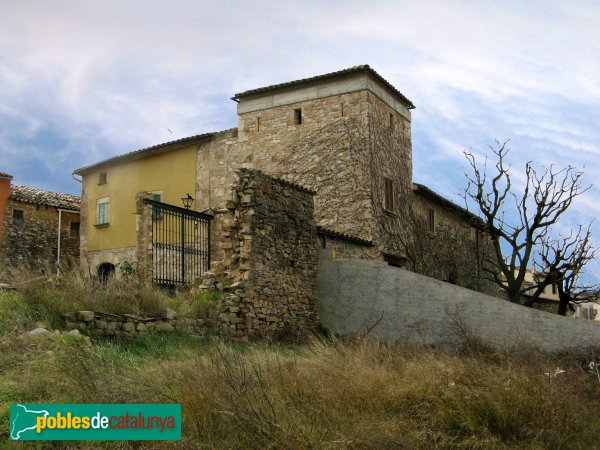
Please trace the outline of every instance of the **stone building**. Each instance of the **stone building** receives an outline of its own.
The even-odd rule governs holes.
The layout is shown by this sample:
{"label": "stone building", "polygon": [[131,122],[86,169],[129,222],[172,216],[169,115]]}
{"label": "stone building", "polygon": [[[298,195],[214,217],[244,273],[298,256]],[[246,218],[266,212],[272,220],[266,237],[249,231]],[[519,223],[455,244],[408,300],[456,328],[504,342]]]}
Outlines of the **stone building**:
{"label": "stone building", "polygon": [[93,274],[126,261],[138,262],[139,212],[136,205],[136,194],[147,191],[154,200],[178,206],[187,193],[195,199],[192,210],[216,215],[211,226],[211,260],[213,264],[226,260],[228,252],[222,245],[225,206],[232,194],[230,187],[239,183],[239,169],[253,169],[314,192],[314,218],[323,246],[330,245],[336,255],[377,259],[468,287],[481,288],[479,266],[482,245],[476,217],[427,188],[412,182],[411,101],[369,66],[364,65],[318,76],[241,92],[231,98],[237,103],[238,127],[224,131],[202,134],[150,147],[108,159],[75,171],[82,179],[81,264]]}
{"label": "stone building", "polygon": [[2,269],[9,271],[14,268],[39,268],[59,262],[66,263],[70,260],[76,261],[79,255],[79,219],[80,198],[72,195],[51,192],[25,186],[12,185],[12,176],[5,173],[0,173],[0,238],[0,259]]}

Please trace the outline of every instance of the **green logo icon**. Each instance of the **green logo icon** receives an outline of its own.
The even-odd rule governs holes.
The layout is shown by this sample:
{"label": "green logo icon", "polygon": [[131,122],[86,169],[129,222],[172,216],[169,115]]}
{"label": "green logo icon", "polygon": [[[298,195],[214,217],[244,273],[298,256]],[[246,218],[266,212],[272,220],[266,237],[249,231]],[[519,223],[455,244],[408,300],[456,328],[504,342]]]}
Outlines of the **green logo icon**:
{"label": "green logo icon", "polygon": [[176,404],[10,404],[10,439],[15,440],[181,440],[181,405]]}

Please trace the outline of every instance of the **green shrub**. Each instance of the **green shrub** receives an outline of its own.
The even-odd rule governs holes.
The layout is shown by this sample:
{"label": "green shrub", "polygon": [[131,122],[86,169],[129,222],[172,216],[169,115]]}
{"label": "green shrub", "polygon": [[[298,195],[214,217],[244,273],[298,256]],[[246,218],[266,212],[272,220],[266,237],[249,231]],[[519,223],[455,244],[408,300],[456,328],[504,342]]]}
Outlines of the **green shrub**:
{"label": "green shrub", "polygon": [[218,304],[221,299],[221,294],[216,291],[208,291],[196,295],[193,300],[191,315],[195,318],[214,319],[216,315]]}

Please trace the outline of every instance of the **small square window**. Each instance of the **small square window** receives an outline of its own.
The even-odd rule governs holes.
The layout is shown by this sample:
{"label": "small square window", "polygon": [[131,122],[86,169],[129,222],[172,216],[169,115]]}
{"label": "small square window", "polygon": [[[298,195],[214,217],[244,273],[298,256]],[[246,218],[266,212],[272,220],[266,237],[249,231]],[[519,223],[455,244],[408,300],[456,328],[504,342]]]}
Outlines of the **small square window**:
{"label": "small square window", "polygon": [[13,210],[13,222],[12,220],[13,225],[21,227],[24,223],[24,211],[22,210],[15,210],[17,209]]}
{"label": "small square window", "polygon": [[302,114],[302,109],[295,109],[294,112],[294,123],[295,125],[299,125],[302,124],[302,119],[303,121]]}
{"label": "small square window", "polygon": [[106,184],[107,182],[107,172],[104,171],[99,173],[99,179],[98,184]]}
{"label": "small square window", "polygon": [[384,209],[391,212],[394,208],[394,190],[393,181],[389,178],[384,178]]}
{"label": "small square window", "polygon": [[80,222],[78,222],[72,221],[70,224],[70,237],[73,238],[78,238],[80,234]]}

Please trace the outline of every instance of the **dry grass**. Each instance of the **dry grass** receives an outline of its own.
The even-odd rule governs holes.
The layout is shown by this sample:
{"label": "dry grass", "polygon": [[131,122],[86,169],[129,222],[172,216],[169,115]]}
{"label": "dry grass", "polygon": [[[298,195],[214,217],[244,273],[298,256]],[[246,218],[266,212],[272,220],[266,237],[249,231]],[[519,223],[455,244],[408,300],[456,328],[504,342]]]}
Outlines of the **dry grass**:
{"label": "dry grass", "polygon": [[[48,321],[62,311],[126,302],[141,310],[147,296],[191,312],[211,312],[215,299],[186,295],[175,298],[133,287],[103,286],[105,292],[72,272],[58,279],[34,281],[17,293],[0,293],[0,399],[0,442],[7,442],[9,403],[182,403],[184,440],[179,443],[147,443],[55,442],[53,448],[350,448],[463,449],[550,448],[555,449],[600,448],[600,378],[588,370],[588,363],[596,358],[595,354],[550,356],[533,351],[510,353],[494,352],[472,339],[461,353],[408,345],[390,345],[358,338],[351,341],[316,338],[301,346],[234,343],[211,337],[196,339],[179,335],[147,335],[129,342],[110,340],[91,341],[64,334],[47,339],[28,339],[18,336],[41,320]],[[554,376],[557,367],[566,372]]]}
{"label": "dry grass", "polygon": [[[271,349],[242,353],[224,346],[209,358],[201,357],[180,363],[176,371],[188,382],[184,386],[183,405],[190,433],[199,441],[224,447],[272,448],[594,448],[600,424],[595,412],[600,404],[600,392],[597,380],[581,368],[576,357],[557,359],[533,353],[528,359],[514,358],[505,354],[466,356],[417,347],[391,347],[378,342],[366,341],[351,344],[316,340],[293,355],[283,356]],[[543,373],[554,370],[559,363],[567,373],[547,380]]]}
{"label": "dry grass", "polygon": [[134,279],[113,279],[107,282],[101,282],[96,279],[87,277],[76,268],[62,270],[60,275],[41,275],[35,272],[23,270],[13,272],[10,278],[2,278],[16,287],[18,291],[1,291],[2,297],[0,304],[0,336],[7,333],[21,333],[41,325],[51,328],[60,328],[64,326],[63,314],[81,310],[120,314],[125,313],[160,317],[166,307],[174,309],[183,317],[206,318],[209,322],[215,320],[217,303],[220,297],[214,293],[196,294],[189,292],[180,293],[176,296],[169,296],[165,292],[141,285]]}
{"label": "dry grass", "polygon": [[[24,402],[35,403],[169,402],[182,403],[184,439],[179,448],[471,448],[598,448],[600,385],[596,376],[585,371],[587,360],[571,356],[553,357],[531,352],[527,358],[498,353],[462,355],[422,347],[390,346],[374,341],[341,342],[315,339],[303,347],[287,347],[232,343],[215,338],[198,340],[180,336],[148,336],[134,342],[100,341],[88,345],[83,339],[63,335],[40,341],[8,337],[0,342],[0,395],[8,402],[0,411],[0,430],[8,430],[8,403]],[[543,373],[554,372],[557,366],[567,372],[548,379]],[[137,448],[138,444],[129,443],[120,448]],[[0,438],[7,438],[5,431],[0,431]],[[96,448],[100,443],[85,443]]]}
{"label": "dry grass", "polygon": [[[575,361],[560,361],[569,365],[568,375],[547,381],[542,374],[560,362],[537,355],[529,361],[515,360],[504,354],[489,358],[453,355],[429,349],[390,347],[373,341],[350,344],[315,341],[294,355],[283,355],[268,348],[244,353],[223,345],[211,356],[182,362],[175,372],[181,374],[180,384],[184,390],[181,398],[190,431],[197,441],[212,443],[217,446],[266,448],[293,447],[341,448],[350,447],[377,448],[486,448],[520,446],[550,448],[560,448],[572,442],[584,442],[587,448],[594,444],[598,421],[594,418],[599,399],[597,381],[581,370]],[[581,423],[584,415],[592,422]]]}

